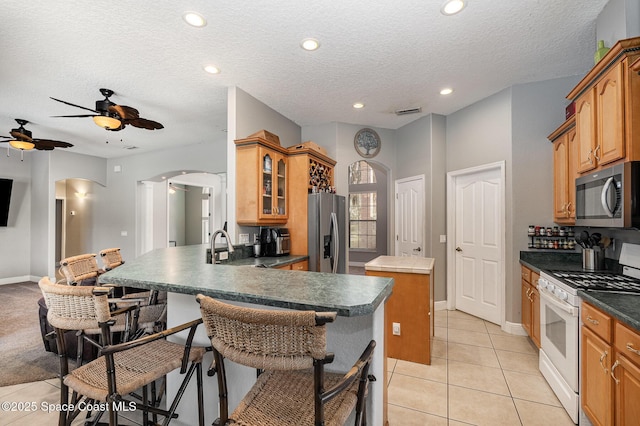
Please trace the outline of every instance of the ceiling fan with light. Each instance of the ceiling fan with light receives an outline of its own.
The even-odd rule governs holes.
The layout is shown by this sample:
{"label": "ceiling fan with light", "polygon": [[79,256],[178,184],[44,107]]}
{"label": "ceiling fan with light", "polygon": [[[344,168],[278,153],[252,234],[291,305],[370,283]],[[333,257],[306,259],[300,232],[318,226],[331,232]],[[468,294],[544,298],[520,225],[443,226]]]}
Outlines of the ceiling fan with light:
{"label": "ceiling fan with light", "polygon": [[29,121],[22,119],[14,119],[19,125],[19,127],[10,131],[10,136],[0,136],[0,138],[7,139],[9,140],[0,140],[0,143],[8,143],[11,147],[19,150],[22,152],[34,149],[39,150],[52,150],[55,148],[64,148],[73,147],[72,143],[47,139],[32,138],[32,132],[24,128],[25,125],[29,123]]}
{"label": "ceiling fan with light", "polygon": [[109,89],[101,88],[100,91],[105,99],[96,101],[94,109],[89,108],[51,97],[53,100],[75,107],[95,113],[93,114],[74,115],[54,116],[57,117],[92,117],[95,123],[99,126],[111,131],[118,131],[129,125],[150,130],[163,129],[163,125],[155,121],[139,117],[139,113],[137,109],[128,106],[118,105],[111,101],[110,98],[115,93]]}

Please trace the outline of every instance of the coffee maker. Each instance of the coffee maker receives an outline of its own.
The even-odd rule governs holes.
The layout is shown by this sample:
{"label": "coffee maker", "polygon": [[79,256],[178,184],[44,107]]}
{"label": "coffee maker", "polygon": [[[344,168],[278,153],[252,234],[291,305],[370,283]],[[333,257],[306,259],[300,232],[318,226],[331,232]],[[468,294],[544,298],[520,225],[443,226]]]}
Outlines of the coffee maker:
{"label": "coffee maker", "polygon": [[260,242],[262,255],[269,257],[289,255],[290,251],[290,236],[287,228],[272,228],[262,228],[260,232]]}

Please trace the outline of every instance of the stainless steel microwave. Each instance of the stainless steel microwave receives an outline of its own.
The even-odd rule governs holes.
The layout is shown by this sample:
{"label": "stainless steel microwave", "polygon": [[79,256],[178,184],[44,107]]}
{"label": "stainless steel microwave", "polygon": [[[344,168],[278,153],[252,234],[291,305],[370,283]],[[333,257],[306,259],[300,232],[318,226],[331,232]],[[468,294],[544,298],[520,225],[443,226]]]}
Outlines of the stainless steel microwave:
{"label": "stainless steel microwave", "polygon": [[640,167],[640,161],[633,161],[620,164],[586,175],[576,179],[576,226],[616,227],[621,228],[640,228]]}

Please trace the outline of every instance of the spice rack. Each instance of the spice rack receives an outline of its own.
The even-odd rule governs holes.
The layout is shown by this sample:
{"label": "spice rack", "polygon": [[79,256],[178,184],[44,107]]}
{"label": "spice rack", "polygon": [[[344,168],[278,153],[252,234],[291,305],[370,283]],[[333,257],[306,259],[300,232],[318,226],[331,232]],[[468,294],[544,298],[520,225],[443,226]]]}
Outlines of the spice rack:
{"label": "spice rack", "polygon": [[529,249],[560,250],[574,250],[575,246],[574,232],[573,227],[549,227],[530,225],[527,235],[530,239],[528,246]]}

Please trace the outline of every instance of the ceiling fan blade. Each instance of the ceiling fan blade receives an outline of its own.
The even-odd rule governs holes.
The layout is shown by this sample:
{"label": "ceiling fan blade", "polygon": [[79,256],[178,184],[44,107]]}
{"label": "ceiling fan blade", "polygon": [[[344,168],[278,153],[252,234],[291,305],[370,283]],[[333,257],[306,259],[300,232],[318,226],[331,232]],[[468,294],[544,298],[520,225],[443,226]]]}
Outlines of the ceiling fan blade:
{"label": "ceiling fan blade", "polygon": [[122,119],[127,120],[131,120],[139,118],[139,111],[134,108],[128,106],[120,105],[112,105],[108,107],[109,112],[115,113],[119,115]]}
{"label": "ceiling fan blade", "polygon": [[4,138],[11,139],[13,138],[10,136],[6,136],[0,135],[0,138]]}
{"label": "ceiling fan blade", "polygon": [[81,106],[65,101],[51,97],[50,98],[52,99],[59,102],[75,107],[86,110],[91,111],[95,113],[97,113],[99,112],[93,109]]}
{"label": "ceiling fan blade", "polygon": [[66,142],[53,140],[43,139],[33,139],[33,143],[36,145],[36,149],[42,149],[37,147],[42,146],[50,146],[52,150],[55,147],[60,148],[64,148],[73,147],[73,144]]}
{"label": "ceiling fan blade", "polygon": [[32,140],[32,138],[28,135],[18,130],[20,129],[14,129],[9,133],[16,139],[31,142]]}
{"label": "ceiling fan blade", "polygon": [[131,125],[135,127],[151,130],[161,129],[165,127],[160,123],[150,120],[142,118],[138,118],[133,120],[125,120],[125,125]]}
{"label": "ceiling fan blade", "polygon": [[63,117],[69,117],[73,118],[84,117],[92,117],[96,116],[96,114],[90,115],[91,114],[88,114],[84,115],[67,115],[51,116],[56,118]]}

